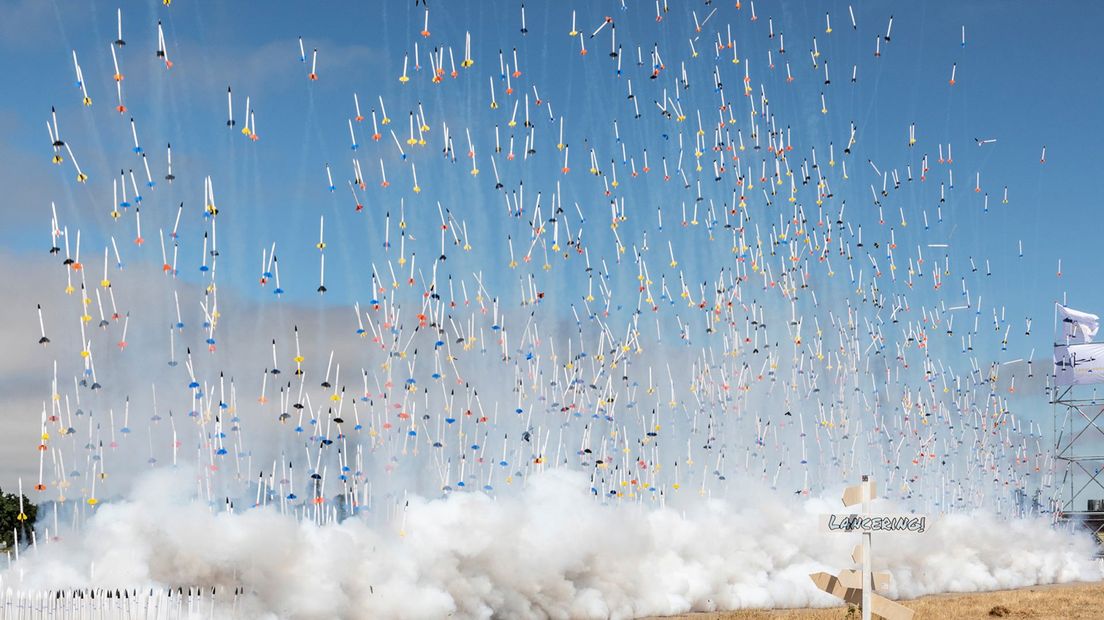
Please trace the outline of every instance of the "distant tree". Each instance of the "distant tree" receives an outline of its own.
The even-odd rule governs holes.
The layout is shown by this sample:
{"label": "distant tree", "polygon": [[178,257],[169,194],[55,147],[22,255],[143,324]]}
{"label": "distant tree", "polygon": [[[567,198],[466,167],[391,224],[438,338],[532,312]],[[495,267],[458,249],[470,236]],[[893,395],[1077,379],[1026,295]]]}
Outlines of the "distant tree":
{"label": "distant tree", "polygon": [[29,542],[31,533],[37,516],[37,507],[24,494],[22,513],[20,509],[20,499],[18,495],[4,492],[0,489],[0,549],[13,547],[15,540],[15,530],[19,530],[19,539],[21,543]]}

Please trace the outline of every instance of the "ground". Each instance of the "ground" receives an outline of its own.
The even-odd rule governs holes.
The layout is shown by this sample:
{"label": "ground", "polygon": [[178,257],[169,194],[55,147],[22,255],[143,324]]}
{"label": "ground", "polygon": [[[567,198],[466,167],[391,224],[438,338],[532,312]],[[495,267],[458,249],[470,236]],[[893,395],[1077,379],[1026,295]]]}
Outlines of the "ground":
{"label": "ground", "polygon": [[[1035,620],[1086,620],[1104,618],[1104,582],[1039,586],[1020,589],[967,594],[947,594],[927,596],[912,600],[898,601],[917,612],[913,620],[938,619],[987,619],[1000,617],[1013,619],[1028,618]],[[848,620],[859,618],[857,610],[850,616],[846,607],[823,609],[753,610],[744,611],[686,614],[665,620]]]}

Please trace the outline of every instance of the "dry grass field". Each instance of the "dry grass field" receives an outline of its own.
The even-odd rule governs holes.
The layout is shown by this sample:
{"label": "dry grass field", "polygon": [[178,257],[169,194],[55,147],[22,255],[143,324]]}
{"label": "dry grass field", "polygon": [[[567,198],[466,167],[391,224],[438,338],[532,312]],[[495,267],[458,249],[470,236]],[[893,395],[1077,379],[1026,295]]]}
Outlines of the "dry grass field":
{"label": "dry grass field", "polygon": [[[916,611],[915,620],[940,619],[984,619],[999,618],[1045,620],[1089,620],[1104,619],[1104,583],[1076,583],[980,593],[934,595],[899,602]],[[860,618],[856,609],[850,613],[846,607],[823,609],[755,610],[690,614],[674,617],[674,620],[848,620]]]}

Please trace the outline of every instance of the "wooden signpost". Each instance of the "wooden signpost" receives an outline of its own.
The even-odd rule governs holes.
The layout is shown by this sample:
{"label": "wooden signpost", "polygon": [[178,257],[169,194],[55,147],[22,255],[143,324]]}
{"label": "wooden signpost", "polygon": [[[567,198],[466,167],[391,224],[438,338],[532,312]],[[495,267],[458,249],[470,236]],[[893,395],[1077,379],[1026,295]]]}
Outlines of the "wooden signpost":
{"label": "wooden signpost", "polygon": [[874,532],[900,532],[923,533],[927,528],[927,517],[922,515],[874,515],[869,512],[869,503],[877,494],[876,484],[864,475],[861,483],[845,489],[842,499],[844,506],[861,505],[861,512],[857,514],[834,514],[822,516],[822,528],[830,532],[860,532],[863,540],[852,552],[852,561],[862,565],[861,571],[852,569],[843,570],[836,576],[821,572],[809,575],[817,587],[853,605],[861,605],[862,620],[871,620],[872,614],[887,620],[911,620],[914,611],[874,592],[888,588],[891,575],[883,570],[873,574],[871,567],[871,537]]}

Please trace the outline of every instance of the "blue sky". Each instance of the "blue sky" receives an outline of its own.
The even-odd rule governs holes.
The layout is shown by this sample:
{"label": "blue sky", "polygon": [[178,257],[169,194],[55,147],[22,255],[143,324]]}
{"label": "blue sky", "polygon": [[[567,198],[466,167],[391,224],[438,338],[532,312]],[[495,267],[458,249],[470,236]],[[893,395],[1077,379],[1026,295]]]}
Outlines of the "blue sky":
{"label": "blue sky", "polygon": [[[110,170],[133,167],[127,119],[133,115],[156,175],[164,169],[164,142],[173,142],[179,184],[147,195],[146,227],[174,214],[177,201],[198,208],[202,175],[213,174],[218,199],[254,233],[280,242],[288,281],[297,262],[313,274],[312,247],[296,247],[290,229],[316,227],[316,212],[352,221],[347,191],[328,194],[322,165],[330,161],[339,180],[349,177],[346,119],[352,115],[351,92],[358,92],[365,109],[382,93],[399,128],[414,102],[422,100],[434,125],[445,119],[455,127],[486,127],[509,112],[492,115],[486,107],[486,74],[497,74],[497,48],[522,47],[526,85],[536,83],[578,141],[601,130],[588,123],[588,107],[604,105],[606,89],[623,91],[624,83],[611,78],[607,59],[595,53],[581,60],[567,32],[572,7],[578,9],[580,29],[591,29],[606,12],[615,15],[627,41],[670,49],[686,45],[675,27],[697,3],[672,3],[667,22],[656,26],[650,5],[623,12],[611,5],[534,4],[526,8],[531,34],[521,36],[517,6],[491,8],[487,3],[434,3],[431,12],[432,37],[422,44],[462,46],[463,31],[472,30],[476,64],[462,85],[414,94],[397,83],[402,57],[421,28],[423,11],[407,2],[381,5],[267,5],[264,14],[246,5],[123,3],[126,47],[120,52],[130,113],[116,115],[107,42],[115,37],[115,5],[63,6],[15,1],[2,42],[10,83],[22,85],[8,96],[0,111],[8,163],[0,173],[14,200],[0,240],[15,253],[41,252],[50,199],[57,201],[62,214],[75,214],[86,230],[109,230]],[[954,246],[979,256],[1014,257],[1017,239],[1024,239],[1026,260],[1001,262],[1034,292],[1023,311],[1041,318],[1062,290],[1089,310],[1104,303],[1090,283],[1096,271],[1092,244],[1063,242],[1093,210],[1094,190],[1084,166],[1103,121],[1092,113],[1094,85],[1091,70],[1075,70],[1093,54],[1090,26],[1102,9],[1093,3],[1068,4],[1061,10],[1024,2],[929,3],[903,6],[869,1],[856,8],[860,34],[850,32],[846,3],[828,3],[836,32],[824,35],[822,5],[759,2],[759,24],[748,22],[748,5],[730,21],[754,64],[765,65],[762,22],[770,15],[787,38],[797,83],[793,103],[814,107],[819,75],[808,67],[809,37],[860,62],[860,88],[848,92],[849,59],[833,67],[831,124],[858,120],[867,157],[895,156],[909,124],[915,120],[924,150],[933,154],[937,141],[954,141],[960,198],[972,187],[974,169],[982,170],[985,189],[996,195],[1008,184],[1010,205],[993,204],[988,217],[966,199],[954,208],[965,223],[952,233]],[[43,125],[51,105],[58,106],[63,133],[94,180],[85,187],[76,187],[68,164],[54,171]],[[250,145],[224,127],[226,85],[235,86],[237,108],[252,95],[262,142]],[[85,111],[73,86],[71,50],[78,51],[96,105]],[[320,50],[320,81],[310,84],[298,59],[296,36]],[[163,20],[174,68],[166,73],[154,57],[157,19]],[[893,39],[878,64],[868,57],[891,12],[895,14]],[[229,282],[247,288],[259,259],[228,266]],[[623,117],[621,131],[648,137],[661,129],[651,115],[635,124]],[[493,203],[488,165],[479,181],[457,186]],[[375,178],[376,160],[368,145],[362,151],[366,175]],[[393,209],[401,192],[377,200],[370,210]],[[999,143],[976,150],[969,137],[996,137]],[[953,62],[958,64],[957,86],[946,85]],[[1062,280],[1054,278],[1058,257],[1064,258]],[[425,149],[426,177],[436,151]],[[1038,161],[1044,143],[1049,150],[1046,166]],[[959,44],[962,25],[967,27],[967,47]],[[314,287],[286,287],[293,296]],[[821,122],[801,133],[830,129]],[[546,148],[553,137],[541,126]],[[578,165],[586,154],[572,152]]]}

